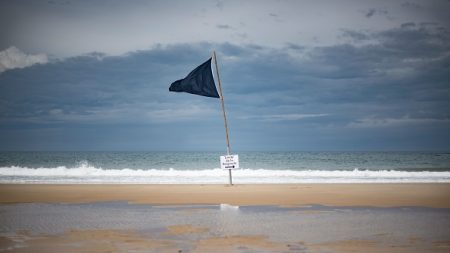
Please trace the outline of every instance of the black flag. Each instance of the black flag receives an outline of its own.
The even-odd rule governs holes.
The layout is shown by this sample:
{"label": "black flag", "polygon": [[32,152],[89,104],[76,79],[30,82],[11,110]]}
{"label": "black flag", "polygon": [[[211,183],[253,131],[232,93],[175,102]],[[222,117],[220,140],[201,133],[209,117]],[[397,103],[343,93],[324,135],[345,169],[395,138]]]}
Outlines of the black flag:
{"label": "black flag", "polygon": [[170,85],[169,91],[178,92],[185,92],[198,95],[217,98],[221,98],[220,97],[217,91],[211,70],[211,58],[196,68],[192,71],[183,79],[178,80],[174,82]]}

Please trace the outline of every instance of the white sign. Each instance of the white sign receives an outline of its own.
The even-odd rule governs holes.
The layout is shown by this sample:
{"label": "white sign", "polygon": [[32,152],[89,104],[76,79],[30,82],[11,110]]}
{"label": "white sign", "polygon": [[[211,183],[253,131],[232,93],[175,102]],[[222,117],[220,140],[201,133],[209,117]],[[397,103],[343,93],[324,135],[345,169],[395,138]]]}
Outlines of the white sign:
{"label": "white sign", "polygon": [[220,156],[220,159],[221,169],[238,169],[239,167],[239,156],[237,155],[228,155],[224,156]]}

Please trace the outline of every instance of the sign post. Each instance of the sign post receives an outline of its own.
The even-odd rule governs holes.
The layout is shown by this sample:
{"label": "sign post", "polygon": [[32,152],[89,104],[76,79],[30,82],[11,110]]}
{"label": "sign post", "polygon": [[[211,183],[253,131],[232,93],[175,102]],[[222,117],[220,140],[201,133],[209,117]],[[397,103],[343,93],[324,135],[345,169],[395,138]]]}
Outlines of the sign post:
{"label": "sign post", "polygon": [[[222,157],[226,160],[231,158],[228,157],[237,157],[237,165],[239,165],[238,159],[238,155],[230,155],[231,151],[229,139],[229,133],[226,115],[224,103],[224,97],[223,95],[221,82],[219,73],[217,60],[216,53],[217,52],[213,51],[213,56],[215,64],[216,74],[219,86],[219,90],[221,102],[221,106],[223,114],[224,119],[224,123],[226,134],[227,151],[227,155],[228,156],[221,156],[221,168],[222,166]],[[222,168],[224,169],[228,169],[229,171],[229,184],[233,186],[232,179],[232,174],[231,170],[236,168],[231,168],[232,165],[226,166],[224,167],[230,167],[228,168]],[[238,168],[239,166],[235,167]]]}

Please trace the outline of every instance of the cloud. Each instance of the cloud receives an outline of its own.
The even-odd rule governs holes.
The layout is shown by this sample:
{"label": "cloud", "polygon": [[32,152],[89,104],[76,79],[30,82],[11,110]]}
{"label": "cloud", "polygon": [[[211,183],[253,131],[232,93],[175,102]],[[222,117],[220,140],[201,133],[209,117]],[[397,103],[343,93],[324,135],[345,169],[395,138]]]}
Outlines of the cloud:
{"label": "cloud", "polygon": [[441,119],[431,118],[413,118],[409,116],[405,116],[398,118],[379,118],[371,117],[359,119],[347,125],[351,128],[372,128],[403,127],[410,127],[414,125],[421,125],[426,124],[431,125],[438,124],[442,124],[450,126],[450,118]]}
{"label": "cloud", "polygon": [[219,0],[219,1],[216,2],[216,6],[219,10],[223,11],[224,6],[224,2]]}
{"label": "cloud", "polygon": [[345,29],[341,31],[343,32],[342,33],[341,37],[353,39],[351,40],[355,41],[365,41],[370,39],[370,36],[365,32],[350,30]]}
{"label": "cloud", "polygon": [[223,24],[218,24],[216,27],[220,29],[231,29],[233,28],[229,25]]}
{"label": "cloud", "polygon": [[419,9],[423,9],[423,6],[417,3],[409,2],[405,2],[401,4],[402,7],[409,8],[417,10]]}
{"label": "cloud", "polygon": [[286,47],[289,49],[297,51],[302,51],[306,49],[306,48],[307,47],[303,46],[297,44],[291,43],[287,43]]}
{"label": "cloud", "polygon": [[[230,95],[229,99],[245,107],[256,103],[270,109],[274,105],[316,104],[321,108],[312,112],[318,114],[326,111],[331,113],[325,105],[380,102],[384,104],[395,103],[403,98],[433,100],[446,93],[446,84],[448,76],[445,65],[448,60],[447,52],[450,48],[447,37],[428,29],[411,29],[398,28],[374,33],[365,33],[366,37],[378,42],[374,44],[359,46],[344,44],[322,47],[307,48],[300,45],[287,45],[295,50],[276,49],[255,45],[239,45],[227,43],[218,44],[208,43],[174,44],[114,57],[103,56],[99,58],[94,54],[76,57],[17,74],[4,75],[2,83],[14,82],[23,89],[40,97],[36,104],[41,106],[47,101],[55,104],[84,106],[106,107],[132,101],[139,103],[147,99],[174,102],[176,96],[166,93],[166,86],[176,79],[182,78],[200,61],[209,57],[209,53],[214,47],[219,53],[219,61],[226,93]],[[293,109],[288,111],[268,112],[269,115],[305,114],[312,111]],[[47,95],[50,91],[57,96],[51,98]],[[43,112],[55,108],[49,105]],[[32,98],[26,103],[34,103]],[[7,95],[7,90],[3,90],[3,94]],[[18,93],[12,90],[10,95]],[[190,96],[182,98],[191,100]],[[21,110],[11,110],[16,113]],[[29,113],[34,110],[25,110]]]}
{"label": "cloud", "polygon": [[370,9],[365,12],[365,16],[366,18],[370,18],[374,16],[375,15],[379,15],[386,16],[388,13],[388,11],[384,9],[378,9],[372,8]]}
{"label": "cloud", "polygon": [[365,15],[368,19],[369,18],[373,16],[375,14],[376,10],[374,9],[370,9],[370,11],[369,9]]}
{"label": "cloud", "polygon": [[[194,1],[187,5],[182,1],[169,2],[160,0],[150,1],[133,1],[129,2],[113,1],[106,9],[102,1],[71,1],[69,5],[62,1],[55,1],[50,5],[47,0],[37,0],[32,3],[24,1],[0,1],[0,48],[5,48],[12,44],[26,52],[44,52],[49,55],[60,57],[76,56],[94,51],[101,51],[109,55],[118,55],[137,50],[146,50],[158,44],[195,43],[206,41],[217,43],[227,42],[239,45],[251,43],[274,48],[281,48],[287,43],[300,44],[304,46],[329,46],[339,42],[340,29],[376,31],[385,30],[407,22],[435,22],[448,28],[448,1],[421,1],[422,10],[404,7],[398,1],[356,1],[346,0],[338,2],[327,0],[324,8],[322,3],[297,1],[264,1],[256,5],[243,1]],[[215,25],[229,25],[236,30],[236,34],[225,33]]]}
{"label": "cloud", "polygon": [[417,25],[413,22],[408,22],[401,24],[401,28],[413,28]]}
{"label": "cloud", "polygon": [[166,49],[158,47],[148,51],[142,51],[114,57],[96,53],[65,59],[23,70],[19,72],[6,72],[0,76],[0,83],[14,85],[15,87],[1,86],[0,103],[5,102],[0,111],[0,123],[65,124],[115,124],[119,123],[132,124],[149,124],[165,122],[195,121],[202,116],[208,116],[220,108],[210,106],[211,100],[202,100],[195,96],[183,96],[186,94],[174,94],[168,92],[168,85],[175,80],[183,77],[197,64],[196,60],[208,58],[207,54],[199,57],[202,45],[191,47],[184,45],[177,45]]}
{"label": "cloud", "polygon": [[328,116],[328,114],[277,114],[275,115],[266,115],[246,116],[242,116],[238,118],[243,119],[248,119],[264,121],[276,122],[279,121],[296,121],[311,118],[321,117]]}
{"label": "cloud", "polygon": [[31,66],[35,64],[44,64],[48,62],[48,57],[44,54],[36,54],[34,55],[30,54],[26,54],[14,46],[0,52],[0,73],[7,70],[12,69],[19,68],[23,68]]}
{"label": "cloud", "polygon": [[[249,150],[269,148],[298,149],[350,149],[356,146],[366,149],[387,147],[382,136],[389,136],[389,148],[424,144],[423,148],[449,147],[450,89],[448,85],[450,54],[449,34],[434,26],[400,26],[383,31],[342,31],[342,33],[372,43],[355,45],[349,42],[335,45],[310,47],[296,43],[286,43],[282,49],[253,44],[214,43],[208,42],[159,45],[147,50],[136,51],[118,56],[112,56],[96,53],[63,59],[27,68],[4,72],[0,76],[0,149],[9,149],[14,143],[18,149],[31,146],[50,145],[46,138],[54,142],[54,148],[68,136],[76,136],[82,140],[77,148],[84,149],[90,144],[100,148],[102,139],[119,150],[126,143],[135,144],[144,149],[168,149],[181,148],[203,150],[223,144],[223,124],[218,100],[188,94],[167,92],[170,83],[183,77],[211,55],[213,48],[218,52],[219,65],[232,138],[236,138],[236,148]],[[45,129],[45,136],[35,129]],[[101,128],[101,138],[95,134]],[[145,143],[143,136],[152,140]],[[434,145],[430,140],[439,140]]]}
{"label": "cloud", "polygon": [[277,22],[284,22],[284,20],[279,16],[281,15],[271,12],[268,14],[270,17],[270,18]]}

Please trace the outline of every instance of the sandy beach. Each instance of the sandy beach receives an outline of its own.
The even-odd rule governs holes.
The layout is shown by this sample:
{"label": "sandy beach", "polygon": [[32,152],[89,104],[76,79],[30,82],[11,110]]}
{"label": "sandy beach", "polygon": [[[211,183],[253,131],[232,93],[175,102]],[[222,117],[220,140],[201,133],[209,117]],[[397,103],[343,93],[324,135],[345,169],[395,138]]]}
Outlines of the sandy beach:
{"label": "sandy beach", "polygon": [[450,222],[450,184],[312,184],[212,185],[88,185],[1,184],[0,189],[0,251],[9,252],[305,252],[448,252],[450,248],[450,233],[448,229]]}
{"label": "sandy beach", "polygon": [[49,203],[77,203],[111,201],[126,201],[132,203],[171,205],[194,204],[218,204],[225,203],[235,205],[275,205],[288,206],[318,204],[332,206],[365,206],[384,207],[417,206],[440,208],[450,208],[450,184],[445,183],[431,184],[420,183],[416,184],[391,184],[285,184],[235,185],[231,186],[225,185],[134,185],[108,184],[78,184],[74,185],[64,184],[0,184],[0,203],[42,202]]}

